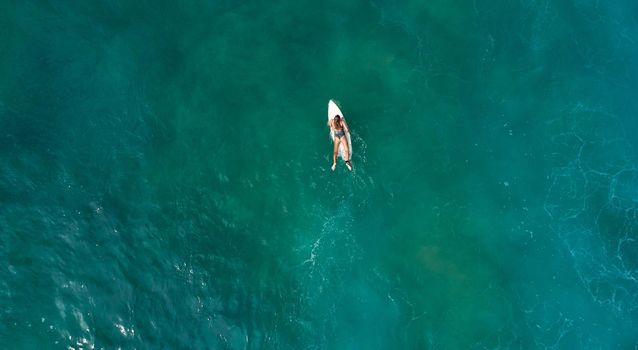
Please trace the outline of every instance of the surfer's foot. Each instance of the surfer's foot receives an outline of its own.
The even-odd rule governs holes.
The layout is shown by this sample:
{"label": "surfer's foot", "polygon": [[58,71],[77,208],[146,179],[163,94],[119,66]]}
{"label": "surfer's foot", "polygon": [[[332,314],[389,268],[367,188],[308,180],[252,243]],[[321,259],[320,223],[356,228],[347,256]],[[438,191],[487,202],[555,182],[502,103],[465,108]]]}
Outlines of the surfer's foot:
{"label": "surfer's foot", "polygon": [[345,163],[347,167],[350,171],[352,171],[352,167],[350,161],[351,160],[347,160],[346,162],[345,160]]}
{"label": "surfer's foot", "polygon": [[335,164],[334,162],[331,168],[332,171],[334,171],[336,166],[336,162]]}

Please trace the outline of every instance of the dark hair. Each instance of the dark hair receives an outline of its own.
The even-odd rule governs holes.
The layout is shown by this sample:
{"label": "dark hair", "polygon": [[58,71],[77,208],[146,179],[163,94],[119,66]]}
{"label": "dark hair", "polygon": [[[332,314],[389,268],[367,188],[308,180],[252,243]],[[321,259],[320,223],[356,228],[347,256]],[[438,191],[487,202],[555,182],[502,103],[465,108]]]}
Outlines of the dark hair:
{"label": "dark hair", "polygon": [[339,121],[341,119],[340,115],[336,114],[338,115],[335,115],[334,119],[337,121]]}

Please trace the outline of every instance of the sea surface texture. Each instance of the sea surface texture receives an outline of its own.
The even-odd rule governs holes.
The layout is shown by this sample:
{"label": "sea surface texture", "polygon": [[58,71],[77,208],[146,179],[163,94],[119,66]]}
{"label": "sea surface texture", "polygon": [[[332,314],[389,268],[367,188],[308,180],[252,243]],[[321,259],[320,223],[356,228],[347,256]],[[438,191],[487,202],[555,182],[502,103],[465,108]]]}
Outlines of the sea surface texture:
{"label": "sea surface texture", "polygon": [[[634,349],[638,348],[638,6],[636,0],[589,0],[229,1],[100,0],[90,1],[1,0],[0,5],[0,349]],[[337,100],[351,128],[354,172],[349,172],[341,159],[332,173],[332,146],[326,124],[328,99]]]}

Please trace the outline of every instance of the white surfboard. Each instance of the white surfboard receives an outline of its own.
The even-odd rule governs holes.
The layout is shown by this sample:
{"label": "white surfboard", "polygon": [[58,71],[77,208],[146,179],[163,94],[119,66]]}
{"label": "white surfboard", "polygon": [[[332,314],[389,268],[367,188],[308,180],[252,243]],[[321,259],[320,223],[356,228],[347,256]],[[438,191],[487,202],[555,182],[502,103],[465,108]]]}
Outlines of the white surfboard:
{"label": "white surfboard", "polygon": [[[333,120],[336,115],[340,115],[342,119],[346,120],[345,119],[344,115],[339,108],[336,103],[331,99],[328,104],[328,121]],[[353,151],[351,143],[351,137],[349,132],[346,132],[346,137],[348,145],[349,151],[349,155],[348,159],[351,159]],[[345,160],[344,155],[345,149],[340,143],[338,153],[341,158]],[[332,127],[330,131],[330,136],[334,143],[335,139],[333,129],[332,131]]]}

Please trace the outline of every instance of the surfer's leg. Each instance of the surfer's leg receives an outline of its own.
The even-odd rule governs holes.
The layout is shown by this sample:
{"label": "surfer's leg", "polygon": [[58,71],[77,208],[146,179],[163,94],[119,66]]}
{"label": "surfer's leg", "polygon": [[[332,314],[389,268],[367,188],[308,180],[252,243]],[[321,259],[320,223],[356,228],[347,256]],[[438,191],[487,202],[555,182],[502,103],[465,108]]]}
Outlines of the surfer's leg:
{"label": "surfer's leg", "polygon": [[333,164],[331,168],[334,172],[336,165],[336,160],[338,151],[339,143],[340,142],[337,138],[337,140],[334,140],[333,158]]}
{"label": "surfer's leg", "polygon": [[344,151],[345,161],[349,161],[349,149],[346,137],[345,136],[340,138],[340,143],[343,144],[344,148]]}
{"label": "surfer's leg", "polygon": [[345,136],[340,139],[340,141],[344,147],[344,153],[346,165],[350,171],[351,170],[352,170],[350,162],[350,156],[348,144],[347,139]]}

